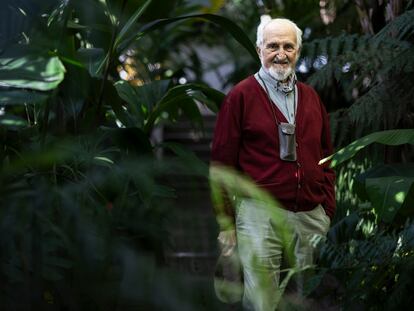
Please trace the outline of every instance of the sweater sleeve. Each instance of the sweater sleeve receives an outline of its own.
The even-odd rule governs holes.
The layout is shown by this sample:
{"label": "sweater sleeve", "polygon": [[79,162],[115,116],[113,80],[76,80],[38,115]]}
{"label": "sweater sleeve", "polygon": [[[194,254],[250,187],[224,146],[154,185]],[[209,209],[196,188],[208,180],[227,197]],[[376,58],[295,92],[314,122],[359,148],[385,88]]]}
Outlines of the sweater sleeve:
{"label": "sweater sleeve", "polygon": [[219,111],[215,127],[211,155],[211,161],[227,166],[237,170],[238,164],[238,158],[241,133],[241,97],[235,90],[226,96]]}
{"label": "sweater sleeve", "polygon": [[[335,174],[334,170],[330,166],[330,161],[323,164],[324,174],[324,181],[325,181],[323,190],[325,194],[326,199],[323,205],[328,216],[332,219],[335,213],[336,206],[335,195]],[[334,151],[332,145],[330,132],[329,117],[324,105],[320,100],[322,115],[323,125],[322,129],[321,144],[322,148],[323,158],[330,156]]]}
{"label": "sweater sleeve", "polygon": [[[242,100],[241,96],[237,91],[233,90],[224,99],[217,117],[212,144],[211,157],[211,166],[217,165],[227,167],[233,170],[238,170],[238,159],[241,136]],[[219,223],[222,229],[227,229],[234,224],[234,200],[232,200],[232,194],[222,185],[218,185],[220,190],[215,192],[219,194],[219,198],[213,198],[213,202]]]}

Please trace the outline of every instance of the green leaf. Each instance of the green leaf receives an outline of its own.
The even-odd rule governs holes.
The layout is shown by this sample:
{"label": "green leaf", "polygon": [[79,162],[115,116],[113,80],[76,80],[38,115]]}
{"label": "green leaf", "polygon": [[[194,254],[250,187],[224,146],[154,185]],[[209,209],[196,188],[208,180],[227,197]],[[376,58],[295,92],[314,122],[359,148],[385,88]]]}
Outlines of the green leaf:
{"label": "green leaf", "polygon": [[67,23],[67,28],[77,30],[85,30],[89,27],[82,25],[81,25],[72,20],[69,20]]}
{"label": "green leaf", "polygon": [[149,83],[142,86],[132,86],[129,82],[125,81],[119,81],[114,85],[119,95],[128,105],[128,112],[132,114],[136,123],[135,126],[142,128],[144,124],[144,121],[157,104],[163,97],[167,91],[168,87],[170,83],[170,80],[162,80]]}
{"label": "green leaf", "polygon": [[124,38],[126,34],[130,32],[136,22],[139,18],[144,12],[152,1],[153,0],[147,0],[144,4],[137,9],[137,10],[130,18],[125,24],[118,34],[115,41],[115,49],[119,44]]}
{"label": "green leaf", "polygon": [[58,57],[47,58],[39,55],[27,55],[14,58],[0,58],[0,86],[7,87],[22,88],[43,91],[48,91],[54,89],[63,81],[65,73],[65,69]]}
{"label": "green leaf", "polygon": [[0,126],[3,126],[12,129],[19,129],[19,128],[27,126],[27,121],[17,116],[5,114],[0,116]]}
{"label": "green leaf", "polygon": [[203,19],[214,23],[218,25],[222,28],[230,33],[234,38],[238,42],[244,47],[259,65],[260,61],[255,47],[250,40],[243,30],[236,24],[230,20],[222,16],[211,14],[197,14],[195,15],[190,15],[173,18],[163,19],[159,19],[149,23],[143,26],[139,32],[128,38],[123,42],[119,44],[119,49],[122,50],[126,48],[135,40],[139,38],[147,33],[162,27],[169,24],[186,19]]}
{"label": "green leaf", "polygon": [[0,89],[0,104],[5,105],[10,105],[30,103],[36,103],[44,101],[48,98],[48,94],[25,90],[1,90],[1,87]]}
{"label": "green leaf", "polygon": [[371,178],[366,179],[366,187],[368,196],[379,218],[388,223],[392,221],[405,200],[408,192],[414,181],[414,177],[392,176],[387,177]]}
{"label": "green leaf", "polygon": [[366,192],[366,180],[370,178],[390,177],[394,176],[413,177],[414,175],[414,163],[399,163],[397,164],[378,165],[372,168],[359,175],[355,178],[353,188],[361,200],[365,201],[368,200],[368,196]]}
{"label": "green leaf", "polygon": [[225,95],[221,92],[207,86],[199,84],[192,83],[188,83],[188,84],[177,86],[173,89],[170,90],[169,96],[173,97],[178,96],[182,93],[186,93],[199,101],[207,106],[212,112],[217,113]]}
{"label": "green leaf", "polygon": [[[187,84],[185,85],[181,85],[171,88],[168,92],[156,106],[148,117],[143,130],[148,133],[159,117],[160,117],[164,111],[174,116],[177,115],[180,110],[196,125],[202,126],[203,120],[199,109],[197,103],[200,98],[200,92],[206,91],[207,95],[211,95],[210,99],[215,100],[213,101],[200,102],[203,104],[213,105],[214,101],[217,101],[216,106],[212,108],[213,111],[217,111],[218,102],[222,100],[223,96],[220,92],[214,91],[210,88],[195,84]],[[171,116],[169,114],[170,119],[171,121]]]}
{"label": "green leaf", "polygon": [[331,167],[334,167],[343,162],[352,158],[359,151],[364,148],[373,143],[380,143],[386,145],[392,145],[394,146],[404,144],[414,144],[414,129],[397,129],[395,130],[390,130],[372,133],[357,140],[330,156],[321,160],[319,164],[325,163],[331,160]]}

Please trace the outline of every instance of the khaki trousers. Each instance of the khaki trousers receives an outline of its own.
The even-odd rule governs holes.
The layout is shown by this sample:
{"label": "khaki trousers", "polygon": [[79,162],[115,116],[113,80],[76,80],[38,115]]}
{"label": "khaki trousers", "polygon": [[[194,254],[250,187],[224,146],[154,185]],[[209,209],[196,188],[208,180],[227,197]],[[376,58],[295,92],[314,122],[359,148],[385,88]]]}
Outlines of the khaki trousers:
{"label": "khaki trousers", "polygon": [[[245,309],[257,311],[275,311],[280,297],[279,281],[282,258],[288,261],[289,265],[299,268],[314,264],[315,246],[315,241],[325,238],[330,225],[330,219],[326,214],[323,208],[320,204],[312,210],[305,212],[295,212],[268,206],[262,202],[248,199],[243,199],[238,205],[236,211],[236,228],[238,249],[244,273],[244,288],[243,305]],[[299,295],[301,290],[300,273],[297,280]]]}

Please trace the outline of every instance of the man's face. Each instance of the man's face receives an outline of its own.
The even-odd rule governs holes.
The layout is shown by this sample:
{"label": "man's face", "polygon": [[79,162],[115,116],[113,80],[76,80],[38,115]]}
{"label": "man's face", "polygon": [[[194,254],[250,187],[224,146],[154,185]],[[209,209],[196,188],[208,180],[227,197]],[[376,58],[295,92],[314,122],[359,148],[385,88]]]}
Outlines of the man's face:
{"label": "man's face", "polygon": [[294,28],[290,24],[272,22],[265,27],[263,38],[263,45],[257,48],[263,67],[276,79],[282,81],[286,80],[294,71],[300,52],[297,46],[296,33]]}

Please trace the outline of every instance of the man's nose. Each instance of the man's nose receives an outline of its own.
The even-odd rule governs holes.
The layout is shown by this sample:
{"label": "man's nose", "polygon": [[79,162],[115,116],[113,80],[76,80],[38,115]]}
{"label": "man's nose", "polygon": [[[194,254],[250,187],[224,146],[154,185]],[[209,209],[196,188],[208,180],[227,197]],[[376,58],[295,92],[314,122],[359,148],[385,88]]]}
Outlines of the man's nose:
{"label": "man's nose", "polygon": [[279,60],[283,60],[287,58],[285,51],[284,51],[280,49],[276,51],[276,58]]}

